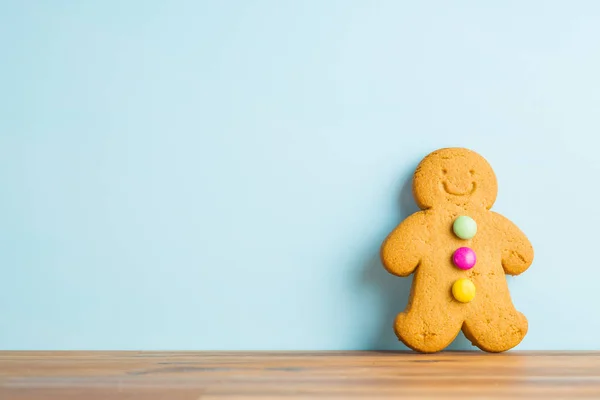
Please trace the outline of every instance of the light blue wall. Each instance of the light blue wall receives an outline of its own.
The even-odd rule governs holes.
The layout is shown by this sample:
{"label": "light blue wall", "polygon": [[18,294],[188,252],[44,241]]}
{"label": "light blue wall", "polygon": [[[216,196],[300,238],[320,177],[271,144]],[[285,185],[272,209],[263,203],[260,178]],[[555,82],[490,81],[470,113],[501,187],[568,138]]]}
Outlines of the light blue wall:
{"label": "light blue wall", "polygon": [[[508,280],[515,304],[530,318],[530,332],[518,349],[600,349],[599,233],[600,211],[600,1],[459,2],[359,1],[37,1],[3,0],[0,13],[0,349],[401,349],[391,329],[394,316],[405,306],[410,281],[386,274],[377,259],[380,242],[400,220],[415,209],[407,184],[416,164],[427,152],[443,146],[469,146],[487,157],[497,172],[501,188],[495,209],[513,220],[528,234],[537,252],[534,264],[526,274]],[[469,348],[461,337],[453,348]]]}

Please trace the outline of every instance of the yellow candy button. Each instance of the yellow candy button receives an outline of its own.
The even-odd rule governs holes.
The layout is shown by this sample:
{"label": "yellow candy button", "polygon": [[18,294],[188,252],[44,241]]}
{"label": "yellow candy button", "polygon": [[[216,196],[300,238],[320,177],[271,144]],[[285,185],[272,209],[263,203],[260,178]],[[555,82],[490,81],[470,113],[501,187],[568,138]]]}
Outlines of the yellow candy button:
{"label": "yellow candy button", "polygon": [[452,287],[452,293],[455,299],[460,302],[464,303],[468,303],[475,297],[476,289],[474,283],[470,280],[466,278],[456,280]]}

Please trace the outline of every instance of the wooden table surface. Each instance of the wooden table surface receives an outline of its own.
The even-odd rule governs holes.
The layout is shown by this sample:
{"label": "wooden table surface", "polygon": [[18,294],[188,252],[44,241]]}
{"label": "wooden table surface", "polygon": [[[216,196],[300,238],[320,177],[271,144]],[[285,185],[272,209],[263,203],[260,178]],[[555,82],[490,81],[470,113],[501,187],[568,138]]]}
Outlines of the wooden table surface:
{"label": "wooden table surface", "polygon": [[223,399],[396,399],[401,398],[498,399],[502,398],[555,399],[600,398],[600,352],[512,352],[500,354],[488,354],[480,352],[447,352],[431,355],[422,355],[409,352],[0,352],[0,399],[12,400],[33,399],[166,399],[170,400]]}

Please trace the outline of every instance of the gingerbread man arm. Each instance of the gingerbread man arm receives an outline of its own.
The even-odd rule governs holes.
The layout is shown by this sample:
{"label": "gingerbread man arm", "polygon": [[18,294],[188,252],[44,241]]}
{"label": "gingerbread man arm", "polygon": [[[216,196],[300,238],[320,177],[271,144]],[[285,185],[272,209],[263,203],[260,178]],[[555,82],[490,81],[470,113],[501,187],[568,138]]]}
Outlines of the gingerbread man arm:
{"label": "gingerbread man arm", "polygon": [[497,213],[493,213],[497,228],[502,232],[502,265],[506,274],[511,275],[518,275],[527,270],[533,261],[534,254],[533,247],[524,233],[513,223],[505,217]]}
{"label": "gingerbread man arm", "polygon": [[414,271],[419,264],[426,248],[426,237],[428,233],[425,216],[425,211],[420,211],[411,215],[399,224],[388,236],[384,241],[381,248],[381,257],[382,263],[386,270],[392,274],[400,276],[407,276],[414,272]]}

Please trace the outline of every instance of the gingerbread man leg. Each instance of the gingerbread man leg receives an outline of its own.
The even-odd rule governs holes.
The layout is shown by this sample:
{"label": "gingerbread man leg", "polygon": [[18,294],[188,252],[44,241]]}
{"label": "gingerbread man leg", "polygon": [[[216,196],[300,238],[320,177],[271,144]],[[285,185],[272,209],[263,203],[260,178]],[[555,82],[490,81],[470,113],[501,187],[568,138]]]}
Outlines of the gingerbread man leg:
{"label": "gingerbread man leg", "polygon": [[431,353],[440,351],[447,347],[455,338],[459,333],[461,326],[461,321],[454,317],[445,313],[443,309],[432,310],[430,313],[412,308],[407,312],[403,312],[398,315],[395,321],[395,331],[397,336],[405,345],[414,350],[425,353]]}
{"label": "gingerbread man leg", "polygon": [[[399,339],[407,346],[416,351],[427,353],[437,352],[444,349],[453,341],[460,331],[464,317],[462,313],[449,309],[451,298],[440,296],[430,296],[428,288],[418,286],[428,283],[427,279],[420,279],[421,271],[418,271],[413,282],[414,286],[409,305],[406,310],[397,316],[395,322],[395,332]],[[415,292],[421,295],[415,296]]]}
{"label": "gingerbread man leg", "polygon": [[[511,303],[506,303],[506,305],[499,309],[497,304],[484,305],[480,309],[477,317],[467,319],[463,326],[463,331],[466,337],[475,345],[481,349],[488,352],[501,352],[506,351],[518,345],[522,340],[526,334],[528,329],[528,323],[526,317],[521,313],[515,309]],[[490,302],[495,300],[489,299]]]}

